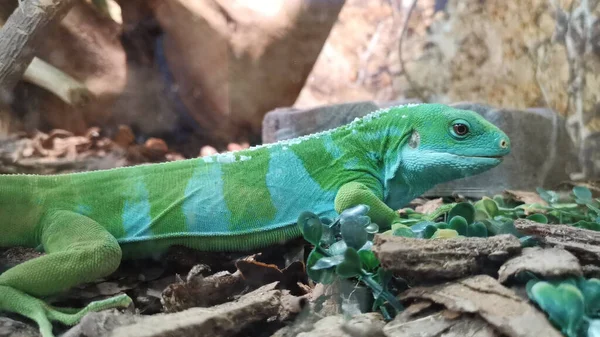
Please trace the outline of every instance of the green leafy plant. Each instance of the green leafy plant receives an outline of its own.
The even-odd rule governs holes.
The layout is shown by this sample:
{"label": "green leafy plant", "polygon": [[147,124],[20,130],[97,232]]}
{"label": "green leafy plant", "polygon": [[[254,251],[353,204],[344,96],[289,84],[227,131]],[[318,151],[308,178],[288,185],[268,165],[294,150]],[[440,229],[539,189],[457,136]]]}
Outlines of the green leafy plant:
{"label": "green leafy plant", "polygon": [[[431,214],[424,214],[409,208],[401,209],[401,219],[383,234],[415,238],[436,239],[459,237],[484,237],[503,234],[511,234],[519,238],[523,246],[537,245],[535,238],[524,236],[516,230],[513,220],[523,218],[546,224],[562,223],[592,230],[600,230],[600,199],[594,197],[588,188],[578,185],[569,193],[563,194],[538,187],[537,191],[544,203],[524,203],[497,195],[492,198],[485,197],[475,202],[467,201],[443,204]],[[298,224],[306,240],[315,246],[307,258],[307,271],[310,278],[317,282],[330,284],[337,278],[357,278],[372,291],[374,299],[372,310],[379,309],[386,318],[390,319],[403,308],[395,296],[399,292],[393,286],[395,278],[392,273],[383,269],[371,249],[373,236],[380,230],[377,224],[372,223],[367,215],[369,208],[363,204],[345,211],[336,219],[320,218],[311,212],[305,212],[298,218]],[[600,337],[600,279],[567,278],[559,280],[542,280],[535,277],[526,279],[528,295],[548,316],[551,321],[568,337]]]}
{"label": "green leafy plant", "polygon": [[[371,223],[370,218],[366,215],[369,209],[367,205],[359,205],[343,211],[336,220],[325,218],[319,218],[316,214],[309,212],[303,212],[299,217],[297,223],[305,239],[314,246],[307,259],[307,274],[312,280],[325,284],[331,284],[337,277],[345,279],[356,278],[372,290],[374,299],[373,310],[380,310],[385,317],[390,319],[398,312],[403,311],[403,306],[391,292],[389,287],[393,277],[392,273],[381,268],[379,261],[371,250],[373,235],[379,231],[377,224]],[[388,310],[387,305],[391,308],[392,312]]]}
{"label": "green leafy plant", "polygon": [[502,234],[511,234],[520,238],[524,245],[529,245],[533,242],[530,237],[523,237],[516,229],[514,225],[514,219],[524,218],[541,223],[566,223],[578,227],[594,230],[600,230],[600,199],[592,197],[591,191],[583,186],[575,186],[568,195],[561,195],[556,192],[538,188],[537,192],[548,205],[537,203],[526,204],[521,202],[506,200],[499,194],[491,198],[485,197],[475,202],[467,201],[443,205],[431,214],[423,214],[408,208],[402,209],[402,219],[385,233],[398,236],[424,238],[453,237],[452,232],[444,231],[444,235],[436,234],[439,229],[445,230],[450,229],[457,233],[453,236],[484,237]]}
{"label": "green leafy plant", "polygon": [[600,280],[593,278],[587,280],[581,277],[570,277],[557,280],[541,280],[535,277],[528,281],[526,286],[528,297],[534,302],[547,314],[549,319],[562,333],[568,337],[591,337],[600,335],[600,294]]}

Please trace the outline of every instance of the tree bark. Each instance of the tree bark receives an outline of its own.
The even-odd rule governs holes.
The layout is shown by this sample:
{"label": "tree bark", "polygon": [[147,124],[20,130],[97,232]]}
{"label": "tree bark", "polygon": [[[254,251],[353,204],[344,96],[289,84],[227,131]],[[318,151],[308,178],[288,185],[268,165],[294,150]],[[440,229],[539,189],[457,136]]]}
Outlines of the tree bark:
{"label": "tree bark", "polygon": [[62,20],[76,0],[26,0],[14,11],[0,30],[0,103],[10,103],[13,89],[23,75],[27,67],[35,55],[36,46],[51,25]]}

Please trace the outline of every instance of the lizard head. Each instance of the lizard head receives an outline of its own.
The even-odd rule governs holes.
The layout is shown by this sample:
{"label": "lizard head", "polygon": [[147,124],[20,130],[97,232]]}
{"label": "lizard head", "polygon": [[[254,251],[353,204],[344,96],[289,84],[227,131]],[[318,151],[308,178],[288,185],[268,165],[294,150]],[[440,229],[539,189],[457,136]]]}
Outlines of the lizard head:
{"label": "lizard head", "polygon": [[410,115],[412,129],[402,147],[400,160],[404,169],[411,173],[419,182],[430,181],[434,183],[465,177],[483,172],[500,164],[503,157],[510,153],[510,140],[504,132],[477,113],[473,111],[457,109],[439,104],[426,104],[417,107]]}

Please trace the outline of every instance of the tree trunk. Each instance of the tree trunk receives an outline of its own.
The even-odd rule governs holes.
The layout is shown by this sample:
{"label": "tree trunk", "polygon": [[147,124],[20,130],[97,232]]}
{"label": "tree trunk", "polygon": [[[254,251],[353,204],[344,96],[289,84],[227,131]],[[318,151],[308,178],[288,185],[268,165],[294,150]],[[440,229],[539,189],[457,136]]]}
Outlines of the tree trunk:
{"label": "tree trunk", "polygon": [[61,21],[76,0],[27,0],[21,4],[10,16],[0,31],[0,103],[6,104],[10,103],[13,89],[23,75],[27,67],[35,55],[36,46],[52,24]]}

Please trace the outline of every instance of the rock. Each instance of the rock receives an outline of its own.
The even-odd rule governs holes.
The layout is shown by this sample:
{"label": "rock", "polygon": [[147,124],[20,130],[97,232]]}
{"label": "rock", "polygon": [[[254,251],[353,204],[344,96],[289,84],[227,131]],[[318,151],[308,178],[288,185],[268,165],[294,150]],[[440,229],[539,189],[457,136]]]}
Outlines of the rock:
{"label": "rock", "polygon": [[[409,2],[397,3],[386,1],[346,0],[337,20],[298,98],[293,107],[305,109],[345,102],[368,100],[387,101],[408,96],[406,91],[409,87],[403,75],[404,71],[399,60],[398,35],[401,32]],[[433,11],[433,0],[420,0],[412,14],[408,29],[411,34],[423,33],[431,20],[430,16]]]}
{"label": "rock", "polygon": [[276,109],[267,113],[263,119],[262,139],[263,143],[271,143],[279,141],[330,129],[346,124],[357,118],[359,118],[379,108],[376,104],[370,101],[362,101],[322,106],[310,109],[284,108]]}
{"label": "rock", "polygon": [[395,101],[385,102],[378,105],[372,101],[359,101],[320,106],[306,109],[293,108],[278,108],[266,114],[263,123],[262,137],[263,143],[270,143],[293,138],[334,128],[349,123],[356,118],[362,117],[376,110],[387,107],[408,104],[417,102],[414,100],[397,100]]}
{"label": "rock", "polygon": [[277,107],[292,105],[302,88],[345,1],[341,0],[323,1],[281,0],[269,2],[269,6],[260,6],[261,2],[240,2],[228,0],[193,1],[189,0],[157,1],[153,12],[165,34],[162,42],[168,67],[177,88],[177,93],[191,118],[209,139],[209,143],[218,147],[230,141],[252,141],[260,137],[260,126],[265,113]]}
{"label": "rock", "polygon": [[523,249],[521,255],[515,257],[507,261],[500,267],[498,281],[502,283],[506,282],[509,278],[521,272],[529,271],[543,278],[552,278],[562,276],[583,276],[582,268],[577,259],[574,255],[563,249],[559,248],[550,248],[544,249],[537,247]]}
{"label": "rock", "polygon": [[466,100],[519,109],[546,106],[568,119],[569,132],[578,149],[583,171],[595,178],[600,174],[599,146],[600,120],[597,113],[599,100],[596,89],[600,83],[600,34],[596,24],[588,26],[583,22],[595,22],[600,15],[600,7],[589,8],[586,2],[557,2],[550,6],[546,0],[507,2],[469,0],[465,1],[448,1],[443,12],[439,13],[428,12],[425,28],[406,36],[401,47],[404,55],[405,73],[412,79],[415,96],[446,103]]}
{"label": "rock", "polygon": [[442,305],[448,309],[456,312],[475,315],[482,318],[503,336],[514,337],[529,337],[534,336],[559,337],[563,335],[554,328],[543,313],[539,311],[527,300],[522,299],[510,289],[504,287],[491,277],[486,275],[479,275],[473,277],[432,287],[418,287],[412,288],[403,293],[401,297],[402,301],[422,300],[426,299]]}
{"label": "rock", "polygon": [[474,275],[486,272],[495,272],[501,263],[521,251],[521,244],[515,236],[507,234],[494,236],[488,238],[470,237],[465,237],[437,240],[410,238],[388,235],[376,234],[373,243],[373,251],[384,269],[394,271],[410,282],[428,282],[452,279]]}
{"label": "rock", "polygon": [[13,320],[7,317],[0,317],[0,337],[37,337],[41,336],[38,329],[36,327],[25,324],[25,323]]}
{"label": "rock", "polygon": [[112,336],[113,330],[121,326],[126,326],[130,324],[134,324],[142,319],[140,316],[133,315],[132,313],[120,313],[118,310],[112,309],[98,312],[91,312],[85,315],[78,324],[64,333],[61,337],[103,337]]}

